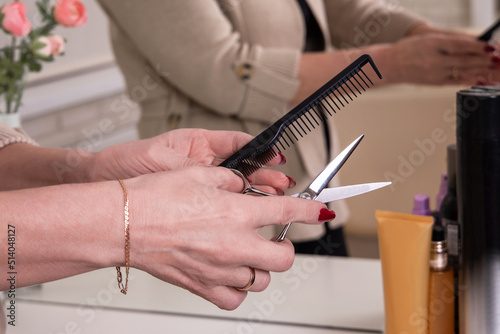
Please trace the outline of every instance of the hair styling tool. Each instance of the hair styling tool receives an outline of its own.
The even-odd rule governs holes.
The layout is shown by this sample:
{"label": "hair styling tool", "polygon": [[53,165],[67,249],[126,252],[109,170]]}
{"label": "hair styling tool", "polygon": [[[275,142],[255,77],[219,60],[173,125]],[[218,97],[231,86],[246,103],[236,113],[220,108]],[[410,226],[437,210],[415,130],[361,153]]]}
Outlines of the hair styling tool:
{"label": "hair styling tool", "polygon": [[239,170],[244,176],[248,176],[263,166],[279,153],[283,151],[318,126],[323,122],[322,116],[325,110],[331,116],[351,101],[363,92],[374,84],[362,69],[365,65],[369,64],[381,80],[382,77],[372,58],[368,55],[362,55],[332,79],[303,101],[227,159],[222,162],[220,166]]}

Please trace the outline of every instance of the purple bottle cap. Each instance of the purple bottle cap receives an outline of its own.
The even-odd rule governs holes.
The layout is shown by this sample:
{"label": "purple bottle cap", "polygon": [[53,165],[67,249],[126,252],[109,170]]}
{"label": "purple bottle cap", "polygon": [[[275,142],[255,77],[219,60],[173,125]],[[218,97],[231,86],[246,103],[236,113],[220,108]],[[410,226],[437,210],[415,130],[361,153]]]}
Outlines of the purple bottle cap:
{"label": "purple bottle cap", "polygon": [[424,194],[418,194],[414,196],[414,205],[413,207],[412,214],[418,215],[431,216],[432,214],[429,203],[429,196]]}

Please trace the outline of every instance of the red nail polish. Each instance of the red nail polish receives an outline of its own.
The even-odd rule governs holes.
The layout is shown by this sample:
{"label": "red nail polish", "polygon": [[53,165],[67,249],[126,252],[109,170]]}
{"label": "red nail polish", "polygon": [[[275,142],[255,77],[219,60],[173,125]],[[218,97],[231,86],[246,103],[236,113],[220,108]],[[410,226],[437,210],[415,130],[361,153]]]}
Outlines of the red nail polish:
{"label": "red nail polish", "polygon": [[253,182],[248,178],[245,179],[251,184]]}
{"label": "red nail polish", "polygon": [[489,44],[486,44],[484,48],[484,52],[488,53],[492,52],[496,50],[496,48]]}
{"label": "red nail polish", "polygon": [[296,181],[292,178],[289,176],[287,176],[287,177],[289,181],[289,187],[287,188],[292,188],[296,186]]}
{"label": "red nail polish", "polygon": [[492,63],[496,64],[500,64],[500,57],[495,55],[491,57],[491,59]]}
{"label": "red nail polish", "polygon": [[318,221],[328,221],[333,220],[336,216],[335,212],[333,210],[329,210],[329,209],[324,208],[320,210]]}
{"label": "red nail polish", "polygon": [[480,86],[484,86],[488,85],[488,82],[487,81],[482,79],[478,79],[476,83],[476,85]]}
{"label": "red nail polish", "polygon": [[284,165],[286,163],[286,159],[284,155],[278,152],[278,156],[279,155],[281,159],[279,163],[280,165]]}
{"label": "red nail polish", "polygon": [[275,189],[276,191],[279,196],[283,196],[284,195],[284,191],[282,189],[276,188]]}

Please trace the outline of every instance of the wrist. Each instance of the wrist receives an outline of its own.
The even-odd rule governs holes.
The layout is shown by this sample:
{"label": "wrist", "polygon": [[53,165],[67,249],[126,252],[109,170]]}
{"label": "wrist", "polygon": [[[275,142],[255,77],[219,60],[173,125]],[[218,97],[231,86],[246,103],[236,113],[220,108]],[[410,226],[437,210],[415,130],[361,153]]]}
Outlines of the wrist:
{"label": "wrist", "polygon": [[[125,223],[126,217],[125,213],[128,209],[125,200],[125,193],[119,182],[115,181],[96,182],[81,186],[89,186],[95,190],[96,198],[106,199],[107,205],[96,210],[95,216],[102,218],[93,220],[94,232],[99,237],[94,237],[96,242],[93,246],[94,250],[101,256],[92,258],[91,264],[97,268],[104,268],[125,265]],[[128,221],[131,222],[136,218],[128,216]]]}
{"label": "wrist", "polygon": [[79,162],[74,162],[75,167],[73,173],[68,173],[68,178],[65,183],[85,183],[101,181],[96,177],[97,173],[97,153],[83,150],[74,149],[72,153],[68,153],[68,157],[71,154]]}
{"label": "wrist", "polygon": [[375,63],[379,69],[383,77],[381,81],[379,81],[378,85],[383,84],[394,84],[402,82],[400,72],[399,74],[400,68],[397,52],[397,42],[393,44],[379,44],[363,48],[364,53],[369,54],[373,59]]}
{"label": "wrist", "polygon": [[448,33],[451,31],[436,27],[435,27],[424,22],[419,22],[408,29],[406,36],[410,36],[423,35],[433,33]]}

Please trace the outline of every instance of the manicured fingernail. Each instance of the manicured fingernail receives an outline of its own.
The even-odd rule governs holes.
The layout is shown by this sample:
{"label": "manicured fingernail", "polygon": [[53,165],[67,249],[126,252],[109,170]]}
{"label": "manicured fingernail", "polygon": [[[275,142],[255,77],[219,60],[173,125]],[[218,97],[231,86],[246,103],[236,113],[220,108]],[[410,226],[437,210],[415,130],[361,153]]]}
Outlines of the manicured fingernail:
{"label": "manicured fingernail", "polygon": [[491,58],[492,63],[497,65],[500,64],[500,57],[496,55],[493,55]]}
{"label": "manicured fingernail", "polygon": [[282,189],[276,188],[275,189],[276,191],[279,196],[283,196],[284,195],[284,191]]}
{"label": "manicured fingernail", "polygon": [[318,221],[328,221],[333,220],[336,216],[335,212],[333,210],[329,210],[329,209],[324,208],[320,210]]}
{"label": "manicured fingernail", "polygon": [[496,48],[489,44],[486,44],[484,48],[484,52],[488,53],[492,52],[496,50]]}
{"label": "manicured fingernail", "polygon": [[286,163],[286,159],[284,155],[278,152],[278,156],[279,155],[281,160],[280,161],[279,163],[280,165],[284,165]]}
{"label": "manicured fingernail", "polygon": [[487,81],[482,79],[478,79],[476,85],[480,86],[484,86],[489,84],[488,83]]}
{"label": "manicured fingernail", "polygon": [[252,181],[248,178],[245,179],[250,183],[252,183]]}
{"label": "manicured fingernail", "polygon": [[289,176],[287,176],[288,180],[289,180],[289,184],[288,188],[292,188],[296,186],[296,181],[292,178]]}

